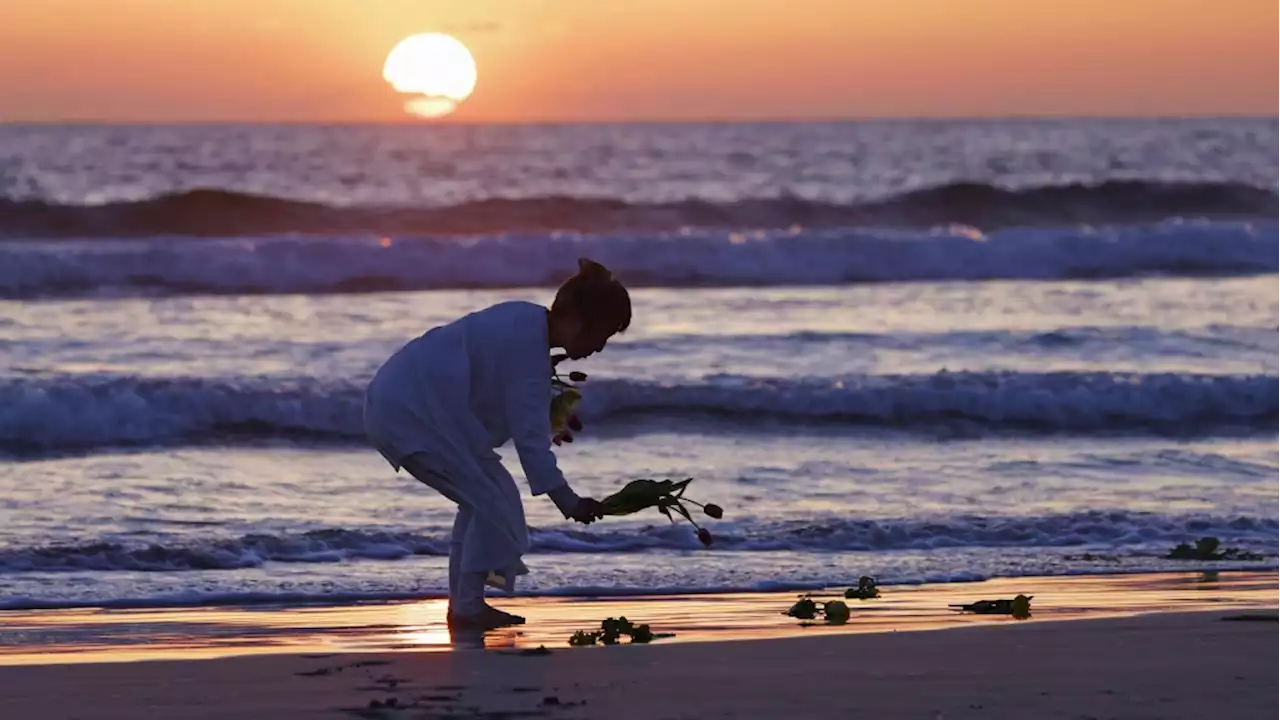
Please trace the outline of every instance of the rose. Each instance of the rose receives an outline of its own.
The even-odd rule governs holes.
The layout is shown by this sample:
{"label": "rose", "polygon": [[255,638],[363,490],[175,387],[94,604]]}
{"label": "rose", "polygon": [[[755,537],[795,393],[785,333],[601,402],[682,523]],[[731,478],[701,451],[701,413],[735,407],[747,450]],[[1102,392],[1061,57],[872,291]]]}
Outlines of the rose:
{"label": "rose", "polygon": [[815,618],[817,613],[817,607],[815,602],[807,596],[802,597],[787,611],[783,614],[799,619],[806,620],[811,620]]}
{"label": "rose", "polygon": [[879,596],[879,591],[876,582],[873,578],[864,575],[859,578],[859,582],[857,588],[850,588],[845,591],[845,599],[859,599],[863,600],[875,598]]}
{"label": "rose", "polygon": [[621,516],[633,514],[651,508],[657,508],[673,523],[677,522],[673,513],[680,515],[694,526],[696,536],[703,545],[710,546],[714,541],[710,531],[700,527],[683,503],[687,502],[703,508],[704,513],[716,519],[723,517],[723,509],[717,505],[700,503],[683,496],[693,478],[687,478],[681,481],[642,479],[631,481],[619,491],[603,499],[600,504],[601,515]]}
{"label": "rose", "polygon": [[806,621],[815,620],[820,613],[827,624],[840,625],[847,623],[850,617],[850,608],[846,603],[840,600],[833,600],[819,603],[807,595],[803,596],[782,614]]}
{"label": "rose", "polygon": [[847,604],[839,600],[834,600],[824,603],[823,613],[827,622],[831,624],[843,624],[847,622],[850,616],[850,610]]}
{"label": "rose", "polygon": [[581,400],[581,391],[572,383],[579,383],[587,380],[587,375],[579,370],[568,373],[567,379],[560,376],[554,367],[568,356],[557,355],[552,358],[552,385],[555,392],[550,403],[550,421],[553,434],[552,441],[557,447],[567,442],[573,442],[572,432],[580,432],[584,426],[575,411]]}

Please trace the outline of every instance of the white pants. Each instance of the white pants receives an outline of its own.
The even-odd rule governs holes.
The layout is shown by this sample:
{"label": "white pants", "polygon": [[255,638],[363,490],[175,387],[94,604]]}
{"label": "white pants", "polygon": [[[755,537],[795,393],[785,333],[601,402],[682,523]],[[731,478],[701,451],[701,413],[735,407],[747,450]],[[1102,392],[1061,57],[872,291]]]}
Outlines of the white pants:
{"label": "white pants", "polygon": [[527,571],[517,558],[514,563],[504,566],[463,571],[464,558],[469,551],[475,556],[478,545],[484,545],[498,538],[492,527],[485,528],[486,518],[469,504],[463,491],[451,479],[441,471],[428,454],[416,453],[404,458],[401,466],[419,481],[435,490],[458,506],[449,544],[449,606],[451,614],[472,615],[483,610],[486,584],[504,589],[509,592],[513,590],[515,576]]}

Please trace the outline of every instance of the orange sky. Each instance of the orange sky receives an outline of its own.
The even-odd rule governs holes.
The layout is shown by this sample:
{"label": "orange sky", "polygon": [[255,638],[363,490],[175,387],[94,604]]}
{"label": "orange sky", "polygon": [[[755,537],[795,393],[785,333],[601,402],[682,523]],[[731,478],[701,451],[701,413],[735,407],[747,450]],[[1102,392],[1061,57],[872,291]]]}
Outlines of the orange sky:
{"label": "orange sky", "polygon": [[0,0],[0,121],[404,121],[403,102],[380,78],[383,59],[399,38],[430,30],[454,33],[473,50],[479,70],[478,89],[451,119],[460,121],[657,120],[1042,115],[1156,115],[1277,114],[1277,0],[785,0],[140,0]]}

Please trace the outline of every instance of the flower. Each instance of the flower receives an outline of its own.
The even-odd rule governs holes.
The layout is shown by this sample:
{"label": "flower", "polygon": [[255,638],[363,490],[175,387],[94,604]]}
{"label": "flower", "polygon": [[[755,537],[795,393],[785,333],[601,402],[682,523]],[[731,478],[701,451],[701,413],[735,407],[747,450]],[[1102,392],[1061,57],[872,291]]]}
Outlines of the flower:
{"label": "flower", "polygon": [[648,643],[652,641],[654,637],[651,627],[647,624],[641,624],[633,629],[631,633],[632,643]]}
{"label": "flower", "polygon": [[710,531],[699,526],[683,503],[687,501],[702,508],[710,516],[718,518],[724,514],[719,506],[701,503],[684,497],[685,490],[694,478],[687,478],[681,481],[644,479],[633,480],[621,489],[599,502],[600,517],[629,515],[652,508],[656,509],[673,523],[677,522],[676,514],[690,522],[695,529],[696,537],[706,546],[713,545],[713,537]]}
{"label": "flower", "polygon": [[576,432],[583,430],[581,420],[576,416],[575,411],[581,399],[581,391],[571,383],[586,381],[586,373],[578,371],[569,372],[567,380],[556,371],[555,365],[566,357],[562,355],[552,357],[551,383],[554,393],[550,402],[550,422],[554,444],[559,445],[563,442],[573,442],[569,430]]}
{"label": "flower", "polygon": [[587,646],[594,645],[599,637],[598,633],[579,630],[574,632],[569,641],[569,646]]}
{"label": "flower", "polygon": [[803,596],[787,611],[783,614],[803,620],[813,620],[816,616],[817,610],[816,603],[807,596]]}
{"label": "flower", "polygon": [[824,603],[823,613],[827,622],[831,624],[843,624],[848,621],[850,614],[850,610],[847,604],[839,600],[834,600]]}
{"label": "flower", "polygon": [[847,599],[858,599],[865,600],[875,598],[879,596],[879,591],[876,582],[873,578],[864,575],[859,578],[859,582],[857,588],[850,588],[845,591],[844,597]]}
{"label": "flower", "polygon": [[630,637],[632,643],[649,643],[657,637],[648,624],[635,625],[625,617],[615,618],[610,617],[602,621],[599,630],[589,632],[582,630],[575,631],[567,643],[571,646],[591,646],[598,643],[604,645],[616,645],[624,635]]}
{"label": "flower", "polygon": [[550,422],[552,430],[558,433],[563,431],[581,399],[580,393],[572,388],[563,390],[552,398],[550,405]]}

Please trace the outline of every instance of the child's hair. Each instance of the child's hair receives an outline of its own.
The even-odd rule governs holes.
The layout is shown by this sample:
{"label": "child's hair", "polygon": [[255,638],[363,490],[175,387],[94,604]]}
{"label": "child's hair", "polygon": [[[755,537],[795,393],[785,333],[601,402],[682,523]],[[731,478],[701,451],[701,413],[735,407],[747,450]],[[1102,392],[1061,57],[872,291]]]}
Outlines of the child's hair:
{"label": "child's hair", "polygon": [[579,271],[560,286],[552,306],[552,313],[572,312],[580,318],[585,328],[610,334],[624,332],[631,322],[631,304],[628,291],[603,265],[586,258],[579,258]]}

